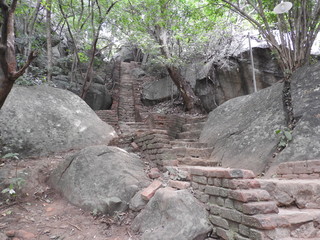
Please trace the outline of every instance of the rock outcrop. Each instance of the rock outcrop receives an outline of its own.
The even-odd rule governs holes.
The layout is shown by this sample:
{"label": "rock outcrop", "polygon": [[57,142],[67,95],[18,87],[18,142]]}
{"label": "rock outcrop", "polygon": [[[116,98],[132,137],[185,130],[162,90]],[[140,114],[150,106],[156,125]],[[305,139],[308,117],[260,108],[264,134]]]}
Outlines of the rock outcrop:
{"label": "rock outcrop", "polygon": [[157,191],[153,198],[149,201],[147,205],[135,219],[132,224],[132,229],[142,233],[142,240],[147,240],[151,239],[156,240],[160,240],[164,239],[169,240],[191,240],[198,239],[200,240],[205,239],[208,233],[212,229],[205,207],[186,190],[175,190],[171,188],[162,188]]}
{"label": "rock outcrop", "polygon": [[96,144],[108,144],[108,142],[117,136],[114,130],[111,126],[99,119],[92,109],[80,98],[71,92],[47,86],[21,87],[16,86],[12,90],[4,105],[0,111],[0,148],[3,153],[19,153],[21,157],[28,156],[41,156],[49,154],[83,147]]}
{"label": "rock outcrop", "polygon": [[297,123],[292,135],[293,139],[283,151],[273,158],[273,154],[276,150],[280,137],[275,135],[275,130],[280,129],[284,129],[286,125],[286,120],[282,100],[282,94],[283,84],[279,83],[253,94],[229,100],[210,113],[208,120],[200,136],[200,141],[208,144],[214,148],[210,158],[217,162],[224,167],[235,167],[253,170],[257,175],[268,170],[270,175],[275,167],[282,162],[315,159],[320,157],[320,147],[319,143],[320,133],[320,109],[319,105],[320,91],[319,80],[320,82],[320,63],[315,65],[303,68],[294,73],[291,82],[294,113]]}
{"label": "rock outcrop", "polygon": [[320,63],[310,66],[311,67],[306,66],[295,72],[292,78],[291,86],[294,116],[297,121],[296,127],[293,132],[293,140],[278,156],[274,164],[277,165],[282,162],[291,161],[295,161],[316,159],[320,159],[320,103]]}
{"label": "rock outcrop", "polygon": [[[226,101],[233,98],[249,94],[253,92],[252,73],[252,67],[250,59],[249,51],[243,51],[236,56],[228,58],[228,66],[219,66],[212,62],[204,63],[191,64],[182,69],[181,73],[190,84],[195,91],[196,95],[201,99],[205,109],[209,112]],[[273,58],[270,49],[265,47],[257,47],[253,49],[253,53],[255,66],[255,75],[258,89],[262,89],[270,86],[282,78],[282,75],[279,67],[277,63]],[[142,102],[150,104],[155,104],[168,99],[172,96],[176,96],[178,93],[175,85],[172,89],[172,82],[170,78],[166,77],[153,82],[148,83],[143,86]]]}
{"label": "rock outcrop", "polygon": [[67,159],[54,170],[50,177],[49,181],[52,186],[59,191],[72,203],[84,209],[112,215],[116,211],[125,211],[128,207],[129,202],[139,190],[148,185],[149,181],[144,171],[144,165],[142,161],[137,155],[131,154],[119,148],[101,145],[86,148],[74,154]]}
{"label": "rock outcrop", "polygon": [[283,83],[278,83],[269,88],[265,89],[253,94],[232,99],[223,104],[211,112],[202,132],[201,131],[200,142],[207,143],[214,148],[210,158],[214,160],[224,167],[242,168],[252,170],[256,173],[262,173],[272,158],[272,156],[276,149],[278,142],[278,137],[275,133],[275,130],[285,127],[285,115],[283,111],[282,96]]}

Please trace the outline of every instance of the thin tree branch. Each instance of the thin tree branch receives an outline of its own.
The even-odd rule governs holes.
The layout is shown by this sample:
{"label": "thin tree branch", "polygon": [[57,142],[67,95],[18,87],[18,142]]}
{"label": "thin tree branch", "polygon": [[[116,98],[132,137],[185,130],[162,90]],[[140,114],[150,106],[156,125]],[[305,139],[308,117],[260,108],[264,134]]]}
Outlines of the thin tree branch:
{"label": "thin tree branch", "polygon": [[26,62],[22,68],[20,69],[18,70],[20,71],[15,72],[9,76],[9,80],[12,81],[14,81],[25,73],[26,69],[30,66],[31,62],[37,57],[37,52],[35,51],[31,51]]}

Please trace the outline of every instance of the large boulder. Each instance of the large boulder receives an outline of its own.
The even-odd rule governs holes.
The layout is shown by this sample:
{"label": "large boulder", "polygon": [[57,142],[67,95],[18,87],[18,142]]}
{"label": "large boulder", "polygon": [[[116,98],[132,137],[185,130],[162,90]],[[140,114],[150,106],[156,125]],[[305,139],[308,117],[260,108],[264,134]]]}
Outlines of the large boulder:
{"label": "large boulder", "polygon": [[275,133],[275,130],[283,128],[286,124],[282,101],[282,94],[283,84],[279,83],[253,94],[240,97],[229,100],[211,112],[205,125],[201,133],[200,142],[205,142],[214,148],[210,158],[223,167],[242,168],[253,170],[256,173],[262,173],[271,161],[279,141],[278,137]]}
{"label": "large boulder", "polygon": [[306,66],[295,72],[293,76],[291,85],[294,117],[298,121],[293,132],[293,141],[279,154],[274,163],[275,166],[282,162],[291,161],[297,161],[315,159],[320,159],[320,103],[320,63],[310,66],[311,67]]}
{"label": "large boulder", "polygon": [[[159,78],[153,81],[145,83],[142,87],[142,91],[141,98],[142,102],[146,105],[154,105],[158,103],[163,101],[168,100],[173,97],[175,97],[179,94],[176,86],[173,82],[170,76],[166,73],[166,77]],[[192,63],[181,69],[181,74],[190,85],[194,88],[196,84],[196,79],[198,78],[203,65],[203,63]],[[154,71],[150,73],[154,76],[157,75]]]}
{"label": "large boulder", "polygon": [[113,101],[111,96],[105,85],[103,84],[94,83],[89,89],[85,98],[86,103],[94,110],[103,110],[110,109],[111,106]]}
{"label": "large boulder", "polygon": [[97,144],[108,144],[110,140],[116,137],[116,133],[112,127],[101,120],[87,104],[80,98],[76,95],[68,91],[47,86],[43,86],[23,87],[15,86],[12,90],[0,112],[0,150],[4,153],[9,152],[18,153],[22,156],[41,156],[53,153],[67,150],[80,148],[85,146]]}
{"label": "large boulder", "polygon": [[275,84],[270,87],[253,94],[229,100],[211,112],[200,137],[200,141],[209,143],[214,149],[210,157],[224,167],[239,167],[253,170],[255,173],[259,174],[266,171],[267,175],[271,175],[278,164],[288,161],[296,161],[320,158],[320,107],[319,103],[320,95],[320,63],[311,66],[307,66],[300,69],[294,73],[291,80],[291,84],[294,116],[297,121],[296,126],[292,134],[294,138],[283,151],[273,157],[279,142],[279,137],[274,132],[279,129],[285,129],[286,124],[285,113],[283,109],[282,96],[283,84],[279,83]]}
{"label": "large boulder", "polygon": [[171,240],[200,240],[205,239],[212,228],[208,220],[207,212],[204,206],[193,197],[193,195],[186,190],[175,190],[171,188],[164,188],[158,190],[154,196],[147,205],[135,219],[132,224],[132,229],[142,233],[142,240],[164,240],[162,239]]}
{"label": "large boulder", "polygon": [[[110,108],[112,104],[112,99],[111,95],[104,82],[104,80],[100,75],[96,75],[93,82],[90,87],[84,100],[93,110],[105,110]],[[80,85],[70,81],[70,77],[65,75],[56,75],[58,76],[53,76],[52,80],[56,87],[63,89],[66,89],[78,95],[80,95],[82,88],[83,85]]]}
{"label": "large boulder", "polygon": [[84,209],[92,211],[98,211],[103,213],[112,215],[116,211],[125,211],[128,207],[129,202],[139,190],[148,185],[149,181],[145,175],[143,161],[137,155],[131,154],[119,148],[101,145],[84,148],[67,159],[54,170],[50,177],[49,181],[52,186],[59,191],[72,203]]}
{"label": "large boulder", "polygon": [[[247,50],[242,50],[235,56],[229,58],[226,65],[218,65],[211,61],[205,64],[198,75],[195,91],[202,101],[205,108],[209,113],[219,105],[230,99],[240,96],[246,95],[254,92],[253,85],[252,67],[250,59],[250,52]],[[255,77],[258,90],[263,89],[270,86],[278,81],[283,77],[279,66],[272,56],[270,48],[261,47],[257,47],[253,48],[253,52],[255,71]]]}
{"label": "large boulder", "polygon": [[154,105],[162,101],[168,100],[172,97],[177,96],[178,92],[177,88],[172,81],[170,77],[165,78],[154,81],[145,83],[142,87],[141,101],[146,105]]}

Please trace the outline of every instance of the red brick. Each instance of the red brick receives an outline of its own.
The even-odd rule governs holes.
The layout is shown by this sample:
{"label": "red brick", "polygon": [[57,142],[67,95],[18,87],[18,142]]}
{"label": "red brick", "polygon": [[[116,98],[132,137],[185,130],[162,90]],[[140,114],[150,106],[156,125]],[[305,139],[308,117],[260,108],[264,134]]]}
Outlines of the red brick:
{"label": "red brick", "polygon": [[141,191],[141,196],[143,199],[148,201],[149,200],[153,197],[156,191],[162,186],[162,182],[158,181],[159,180],[154,180],[147,188],[143,189],[142,193]]}
{"label": "red brick", "polygon": [[312,222],[310,221],[314,220],[314,215],[311,214],[306,212],[294,212],[290,213],[291,212],[284,214],[284,216],[290,224],[300,224],[308,222]]}
{"label": "red brick", "polygon": [[196,175],[203,176],[218,178],[254,178],[255,176],[253,172],[249,170],[235,169],[226,168],[216,167],[194,167],[189,169],[192,175]]}
{"label": "red brick", "polygon": [[162,160],[162,166],[178,166],[179,165],[179,161],[177,160]]}
{"label": "red brick", "polygon": [[206,193],[213,196],[220,196],[220,190],[221,188],[213,186],[206,186],[205,190],[205,194]]}
{"label": "red brick", "polygon": [[207,184],[207,177],[203,176],[192,176],[192,181],[198,183],[203,184]]}
{"label": "red brick", "polygon": [[299,177],[299,175],[297,174],[286,174],[282,175],[282,178],[287,179],[298,179]]}
{"label": "red brick", "polygon": [[260,229],[269,230],[276,229],[274,228],[281,227],[285,227],[290,226],[290,224],[288,220],[283,216],[281,216],[277,214],[262,214],[260,215],[256,215],[252,216],[244,215],[242,217],[242,224],[256,228]]}
{"label": "red brick", "polygon": [[264,233],[263,231],[259,231],[255,229],[250,229],[250,239],[259,240],[266,240],[271,238],[266,238]]}
{"label": "red brick", "polygon": [[134,142],[132,142],[131,145],[135,150],[139,149],[139,146]]}
{"label": "red brick", "polygon": [[309,168],[311,168],[314,173],[320,173],[320,160],[309,160],[307,161],[308,167]]}
{"label": "red brick", "polygon": [[258,202],[240,203],[238,202],[234,204],[235,208],[239,211],[243,212],[244,214],[253,215],[259,214],[278,213],[279,211],[279,210],[276,204],[276,202],[270,201],[260,201],[262,202]]}
{"label": "red brick", "polygon": [[258,189],[251,189],[247,190],[234,190],[230,192],[229,197],[238,201],[243,202],[263,201],[266,201],[271,199],[270,195],[266,190]]}
{"label": "red brick", "polygon": [[227,178],[229,179],[234,178],[240,178],[245,179],[250,178],[254,178],[255,176],[253,172],[249,170],[236,169],[222,168],[218,168],[208,171],[207,175],[208,177]]}
{"label": "red brick", "polygon": [[187,182],[179,181],[169,180],[168,185],[171,187],[178,189],[185,189],[189,188],[191,184],[189,183],[191,182]]}
{"label": "red brick", "polygon": [[298,177],[300,179],[319,179],[319,174],[317,173],[313,173],[311,174],[299,174]]}
{"label": "red brick", "polygon": [[191,175],[206,176],[208,168],[209,167],[205,167],[198,166],[190,168],[190,171]]}
{"label": "red brick", "polygon": [[313,173],[320,173],[320,166],[310,166],[310,168],[311,168]]}
{"label": "red brick", "polygon": [[307,161],[298,161],[300,162],[295,162],[293,166],[293,174],[307,174],[312,173],[312,169],[307,167],[309,166],[308,165]]}
{"label": "red brick", "polygon": [[222,208],[220,214],[221,217],[235,222],[240,223],[242,222],[242,218],[243,214],[234,209],[232,209]]}
{"label": "red brick", "polygon": [[283,163],[278,166],[277,170],[277,174],[281,175],[288,174],[292,174],[293,172],[292,162],[286,162],[288,163]]}
{"label": "red brick", "polygon": [[223,179],[222,183],[224,187],[232,189],[251,189],[260,188],[260,184],[258,180],[254,179]]}
{"label": "red brick", "polygon": [[233,232],[228,230],[226,230],[222,228],[220,228],[218,227],[216,231],[216,234],[224,240],[232,240],[234,239],[233,234]]}
{"label": "red brick", "polygon": [[229,225],[228,221],[218,216],[210,215],[209,218],[210,222],[215,226],[221,227],[225,229],[229,229]]}

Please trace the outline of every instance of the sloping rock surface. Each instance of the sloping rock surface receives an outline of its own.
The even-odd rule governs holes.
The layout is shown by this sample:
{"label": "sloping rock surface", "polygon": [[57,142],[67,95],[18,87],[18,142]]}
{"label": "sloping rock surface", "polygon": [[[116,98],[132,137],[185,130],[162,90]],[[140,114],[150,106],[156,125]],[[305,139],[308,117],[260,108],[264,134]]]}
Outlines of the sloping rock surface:
{"label": "sloping rock surface", "polygon": [[107,214],[112,214],[116,211],[125,211],[128,207],[130,201],[139,190],[148,185],[149,181],[146,176],[143,163],[137,155],[131,154],[119,148],[102,145],[88,147],[71,156],[55,169],[51,175],[49,181],[52,186],[59,191],[72,203],[80,207],[91,211],[95,210]]}
{"label": "sloping rock surface", "polygon": [[201,240],[206,238],[207,234],[211,229],[210,223],[207,218],[207,213],[204,207],[186,190],[175,190],[171,188],[163,188],[158,190],[154,196],[149,202],[146,207],[134,220],[132,224],[133,230],[142,232],[142,240],[164,240],[162,239],[171,240]]}
{"label": "sloping rock surface", "polygon": [[314,65],[301,68],[293,74],[291,81],[291,92],[293,103],[293,111],[297,123],[292,135],[293,139],[284,150],[273,159],[272,155],[276,148],[279,140],[274,131],[278,129],[284,129],[286,125],[285,117],[282,100],[282,94],[283,84],[279,83],[251,95],[237,98],[228,101],[217,108],[210,113],[208,120],[200,136],[200,141],[205,142],[214,148],[211,158],[220,163],[224,167],[239,167],[252,170],[258,174],[266,170],[269,176],[273,172],[276,166],[282,162],[308,160],[320,158],[320,107],[319,103],[320,97],[320,63]]}
{"label": "sloping rock surface", "polygon": [[285,116],[283,111],[282,94],[283,84],[279,83],[253,94],[232,99],[223,104],[211,112],[205,125],[200,137],[200,142],[205,142],[214,148],[210,158],[217,162],[224,167],[242,168],[252,170],[256,173],[261,173],[272,159],[272,156],[276,149],[278,142],[278,137],[275,133],[275,130],[285,127]]}
{"label": "sloping rock surface", "polygon": [[288,161],[297,161],[315,159],[320,159],[320,80],[320,63],[309,67],[307,66],[300,69],[293,75],[291,87],[292,91],[293,110],[295,118],[298,121],[293,133],[293,140],[281,153],[276,160],[275,164]]}
{"label": "sloping rock surface", "polygon": [[116,137],[116,133],[111,126],[99,119],[92,109],[80,98],[76,95],[68,91],[46,86],[23,87],[15,86],[12,90],[0,112],[0,148],[3,153],[9,152],[18,153],[22,156],[40,156],[52,153],[95,144],[108,144],[110,140]]}

